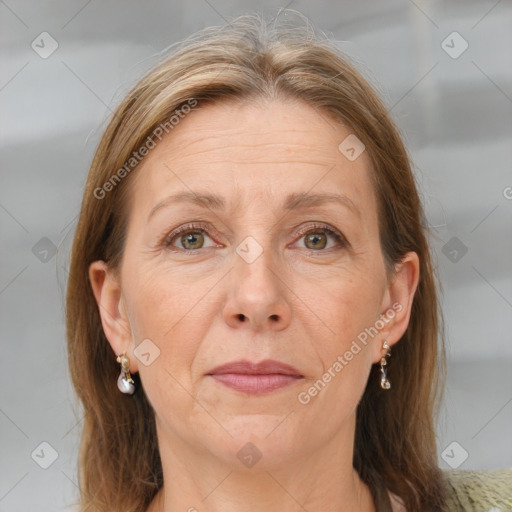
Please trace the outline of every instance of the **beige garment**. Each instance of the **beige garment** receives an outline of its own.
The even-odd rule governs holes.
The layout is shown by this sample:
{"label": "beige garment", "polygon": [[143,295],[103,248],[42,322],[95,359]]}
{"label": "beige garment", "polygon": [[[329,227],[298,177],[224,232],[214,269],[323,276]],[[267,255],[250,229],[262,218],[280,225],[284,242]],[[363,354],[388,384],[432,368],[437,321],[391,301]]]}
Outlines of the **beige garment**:
{"label": "beige garment", "polygon": [[445,512],[512,512],[512,468],[481,471],[459,470],[443,470],[448,484],[448,505]]}

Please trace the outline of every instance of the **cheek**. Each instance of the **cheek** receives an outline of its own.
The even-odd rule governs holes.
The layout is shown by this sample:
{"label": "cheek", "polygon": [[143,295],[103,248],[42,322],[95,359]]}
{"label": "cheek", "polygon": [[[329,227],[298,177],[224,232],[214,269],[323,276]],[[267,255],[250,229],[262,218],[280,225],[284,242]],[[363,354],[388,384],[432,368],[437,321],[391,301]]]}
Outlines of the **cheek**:
{"label": "cheek", "polygon": [[353,356],[350,362],[344,355],[336,362],[340,365],[333,364],[320,378],[320,384],[318,379],[313,386],[309,388],[308,393],[310,397],[312,409],[311,414],[316,420],[334,430],[348,418],[354,414],[364,392],[368,379],[371,363],[368,355],[369,349],[361,345],[361,351]]}
{"label": "cheek", "polygon": [[129,295],[131,299],[132,325],[140,336],[153,337],[162,342],[173,339],[174,333],[182,328],[181,324],[193,321],[196,314],[195,308],[204,294],[207,283],[196,283],[178,276],[176,272],[170,272],[158,264],[140,266],[137,272],[137,277],[130,282]]}
{"label": "cheek", "polygon": [[329,411],[341,421],[357,404],[364,391],[372,363],[371,339],[377,333],[369,329],[375,325],[382,297],[378,273],[371,272],[368,266],[365,271],[342,269],[337,276],[321,284],[314,295],[310,294],[309,298],[322,321],[320,331],[318,326],[309,333],[314,342],[314,349],[322,367],[313,380],[309,382],[304,401],[310,400],[314,404],[311,412],[328,420],[328,416],[322,410]]}
{"label": "cheek", "polygon": [[374,313],[376,306],[375,296],[369,295],[364,296],[347,287],[324,295],[322,300],[316,304],[321,312],[331,311],[328,321],[333,332],[323,336],[315,335],[315,350],[322,368],[312,379],[308,379],[307,385],[298,399],[299,403],[304,405],[307,416],[314,422],[321,422],[332,435],[341,423],[355,411],[364,391],[372,364],[371,338],[365,332],[375,322]]}
{"label": "cheek", "polygon": [[339,352],[365,329],[374,324],[377,319],[382,296],[378,281],[378,276],[369,273],[350,273],[346,272],[325,282],[321,283],[314,294],[310,294],[310,300],[313,305],[312,310],[317,313],[323,325],[323,331],[331,351]]}
{"label": "cheek", "polygon": [[[188,418],[194,411],[195,403],[191,400],[190,393],[192,382],[191,368],[203,335],[202,331],[205,321],[201,317],[201,304],[197,302],[204,293],[189,284],[185,285],[173,276],[167,275],[156,267],[146,274],[140,272],[141,279],[132,282],[129,292],[131,298],[130,307],[132,313],[130,317],[135,345],[146,339],[150,339],[157,354],[149,365],[145,365],[142,358],[138,365],[139,374],[147,397],[159,419],[175,430],[182,428],[183,421],[174,421],[178,418]],[[186,428],[180,434],[186,436]],[[171,417],[166,411],[172,411]]]}
{"label": "cheek", "polygon": [[170,273],[155,265],[145,273],[139,269],[138,279],[131,280],[127,295],[130,299],[129,303],[129,314],[135,348],[143,340],[148,339],[156,346],[155,350],[158,356],[151,365],[138,364],[141,377],[147,386],[153,385],[158,386],[164,383],[172,388],[178,386],[178,382],[189,389],[192,380],[191,369],[195,357],[208,328],[211,311],[206,293],[213,283],[207,279],[196,283],[192,280],[177,276],[174,272]]}

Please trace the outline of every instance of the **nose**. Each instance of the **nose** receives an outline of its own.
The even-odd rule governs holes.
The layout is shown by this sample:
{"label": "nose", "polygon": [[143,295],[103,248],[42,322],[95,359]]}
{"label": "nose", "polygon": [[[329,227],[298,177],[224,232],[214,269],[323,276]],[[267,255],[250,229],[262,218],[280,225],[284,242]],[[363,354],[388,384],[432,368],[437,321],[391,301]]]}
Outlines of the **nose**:
{"label": "nose", "polygon": [[292,293],[282,276],[282,272],[276,269],[269,250],[264,250],[255,261],[249,262],[236,255],[233,269],[229,274],[229,284],[228,297],[224,305],[223,314],[224,321],[231,327],[236,329],[247,328],[254,332],[269,331],[273,332],[285,329],[289,326],[291,319],[291,310],[289,299]]}

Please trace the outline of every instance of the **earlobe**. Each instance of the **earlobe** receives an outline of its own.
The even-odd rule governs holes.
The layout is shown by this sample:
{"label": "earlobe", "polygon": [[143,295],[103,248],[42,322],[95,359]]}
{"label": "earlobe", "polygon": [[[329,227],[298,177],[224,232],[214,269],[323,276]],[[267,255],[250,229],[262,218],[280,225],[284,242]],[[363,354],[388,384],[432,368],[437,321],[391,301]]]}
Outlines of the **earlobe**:
{"label": "earlobe", "polygon": [[[107,264],[103,261],[99,260],[90,264],[89,269],[89,278],[96,301],[101,320],[103,331],[113,350],[116,355],[127,353],[131,354],[131,341],[132,337],[131,328],[122,296],[120,283],[109,269]],[[130,369],[133,373],[137,371],[136,358],[130,357],[131,362]]]}

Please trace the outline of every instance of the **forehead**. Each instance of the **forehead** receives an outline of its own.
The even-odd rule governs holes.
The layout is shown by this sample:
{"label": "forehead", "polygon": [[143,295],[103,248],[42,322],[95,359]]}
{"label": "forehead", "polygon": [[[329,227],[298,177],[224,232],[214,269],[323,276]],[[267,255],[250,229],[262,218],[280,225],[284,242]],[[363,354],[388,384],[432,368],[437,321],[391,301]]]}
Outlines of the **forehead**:
{"label": "forehead", "polygon": [[130,185],[130,210],[148,214],[158,202],[171,193],[192,192],[197,189],[214,191],[228,199],[233,210],[242,209],[244,203],[258,199],[272,208],[279,206],[280,197],[294,193],[339,193],[349,197],[367,217],[375,214],[375,200],[371,177],[370,159],[364,150],[355,160],[349,160],[340,150],[338,145],[354,132],[327,114],[301,101],[275,99],[267,100],[222,101],[201,106],[186,115],[172,130],[144,159],[137,169]]}

